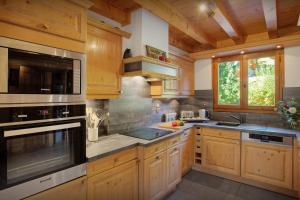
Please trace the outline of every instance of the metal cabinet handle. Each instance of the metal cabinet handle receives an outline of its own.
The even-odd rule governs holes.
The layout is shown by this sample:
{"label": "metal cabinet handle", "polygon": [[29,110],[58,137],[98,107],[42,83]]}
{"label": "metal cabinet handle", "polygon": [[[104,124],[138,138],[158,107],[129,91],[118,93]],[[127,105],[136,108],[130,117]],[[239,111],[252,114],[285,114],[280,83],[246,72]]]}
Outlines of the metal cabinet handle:
{"label": "metal cabinet handle", "polygon": [[39,89],[42,91],[50,91],[52,89],[44,88]]}
{"label": "metal cabinet handle", "polygon": [[69,113],[69,111],[66,111],[61,113],[64,115],[68,115]]}
{"label": "metal cabinet handle", "polygon": [[25,118],[29,117],[25,114],[21,114],[16,116],[19,118]]}

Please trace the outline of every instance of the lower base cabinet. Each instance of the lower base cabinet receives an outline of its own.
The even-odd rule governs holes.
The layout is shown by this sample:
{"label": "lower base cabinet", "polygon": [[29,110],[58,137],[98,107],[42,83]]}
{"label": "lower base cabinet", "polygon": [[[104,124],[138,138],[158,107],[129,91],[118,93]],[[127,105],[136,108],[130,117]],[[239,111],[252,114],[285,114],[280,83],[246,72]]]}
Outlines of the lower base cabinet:
{"label": "lower base cabinet", "polygon": [[165,195],[166,185],[166,179],[167,155],[165,151],[164,151],[144,160],[144,200],[151,200],[160,199]]}
{"label": "lower base cabinet", "polygon": [[87,199],[90,200],[138,200],[138,163],[136,159],[125,164],[119,166],[107,171],[88,178],[88,190]]}
{"label": "lower base cabinet", "polygon": [[278,145],[264,144],[260,144],[249,142],[244,142],[242,146],[242,168],[241,173],[242,177],[261,182],[285,188],[292,189],[292,184],[293,168],[292,164],[293,152],[292,148]]}
{"label": "lower base cabinet", "polygon": [[87,180],[86,176],[81,178],[77,179],[59,186],[53,188],[30,197],[26,198],[26,200],[56,200],[60,199],[71,200],[86,200],[87,184]]}
{"label": "lower base cabinet", "polygon": [[177,184],[181,181],[181,161],[180,148],[177,146],[174,147],[167,150],[167,191],[170,191],[175,188]]}
{"label": "lower base cabinet", "polygon": [[240,141],[238,140],[229,139],[225,138],[220,138],[208,136],[203,136],[203,153],[202,166],[207,169],[222,172],[233,175],[235,175],[239,176],[240,174]]}

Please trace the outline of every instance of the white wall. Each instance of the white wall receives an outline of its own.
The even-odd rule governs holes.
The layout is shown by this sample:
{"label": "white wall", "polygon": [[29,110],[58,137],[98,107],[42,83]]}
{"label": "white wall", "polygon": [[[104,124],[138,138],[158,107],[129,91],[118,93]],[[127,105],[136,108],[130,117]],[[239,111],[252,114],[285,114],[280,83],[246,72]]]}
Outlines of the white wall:
{"label": "white wall", "polygon": [[202,60],[197,60],[195,63],[195,90],[211,90],[212,88],[212,64],[211,59],[200,59]]}
{"label": "white wall", "polygon": [[160,49],[168,53],[168,23],[144,9],[141,8],[136,10],[131,13],[131,24],[124,27],[125,31],[132,33],[132,37],[128,39],[124,39],[123,45],[123,49],[130,48],[133,56],[146,55],[146,50],[145,45],[149,45],[156,48]]}
{"label": "white wall", "polygon": [[168,54],[169,44],[169,27],[168,23],[144,9],[142,9],[142,42],[143,50],[142,55],[146,55],[146,52],[145,45],[149,45],[164,51]]}
{"label": "white wall", "polygon": [[285,48],[284,50],[285,70],[285,87],[300,87],[300,46],[296,46],[294,47]]}

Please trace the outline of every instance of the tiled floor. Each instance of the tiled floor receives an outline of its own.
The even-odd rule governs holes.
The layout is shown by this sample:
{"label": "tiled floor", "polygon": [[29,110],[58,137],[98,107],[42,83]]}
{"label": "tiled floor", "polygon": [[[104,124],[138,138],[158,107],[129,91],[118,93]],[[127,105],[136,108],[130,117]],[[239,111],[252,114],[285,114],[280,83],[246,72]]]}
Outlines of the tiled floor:
{"label": "tiled floor", "polygon": [[232,181],[222,178],[218,177],[195,171],[192,171],[186,175],[178,186],[176,191],[167,198],[167,200],[296,200],[298,199],[272,192],[244,184]]}

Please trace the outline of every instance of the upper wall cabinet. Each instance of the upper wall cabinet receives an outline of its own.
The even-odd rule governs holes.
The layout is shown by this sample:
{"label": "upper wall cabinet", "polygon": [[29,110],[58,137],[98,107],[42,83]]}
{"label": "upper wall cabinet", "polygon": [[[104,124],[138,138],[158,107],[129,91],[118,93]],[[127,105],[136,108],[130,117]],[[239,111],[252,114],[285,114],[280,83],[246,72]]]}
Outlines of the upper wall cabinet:
{"label": "upper wall cabinet", "polygon": [[84,0],[80,1],[76,0],[53,0],[49,1],[45,0],[8,0],[10,1],[0,0],[0,27],[1,31],[0,35],[3,36],[45,45],[69,50],[79,52],[84,52],[84,44],[86,40],[86,27],[87,19],[86,14],[87,8],[93,5],[88,1]]}
{"label": "upper wall cabinet", "polygon": [[128,33],[122,31],[108,26],[109,25],[104,24],[93,19],[88,19],[88,32],[86,48],[87,60],[87,86],[86,91],[88,99],[106,99],[117,98],[120,94],[120,77],[122,62],[122,36],[128,36]]}
{"label": "upper wall cabinet", "polygon": [[178,67],[178,75],[177,80],[171,80],[155,81],[151,83],[151,96],[160,98],[161,97],[183,97],[190,96],[194,95],[194,64],[193,60],[189,58],[184,56],[180,56],[170,53],[169,54],[169,58],[171,59],[172,63],[176,64]]}

